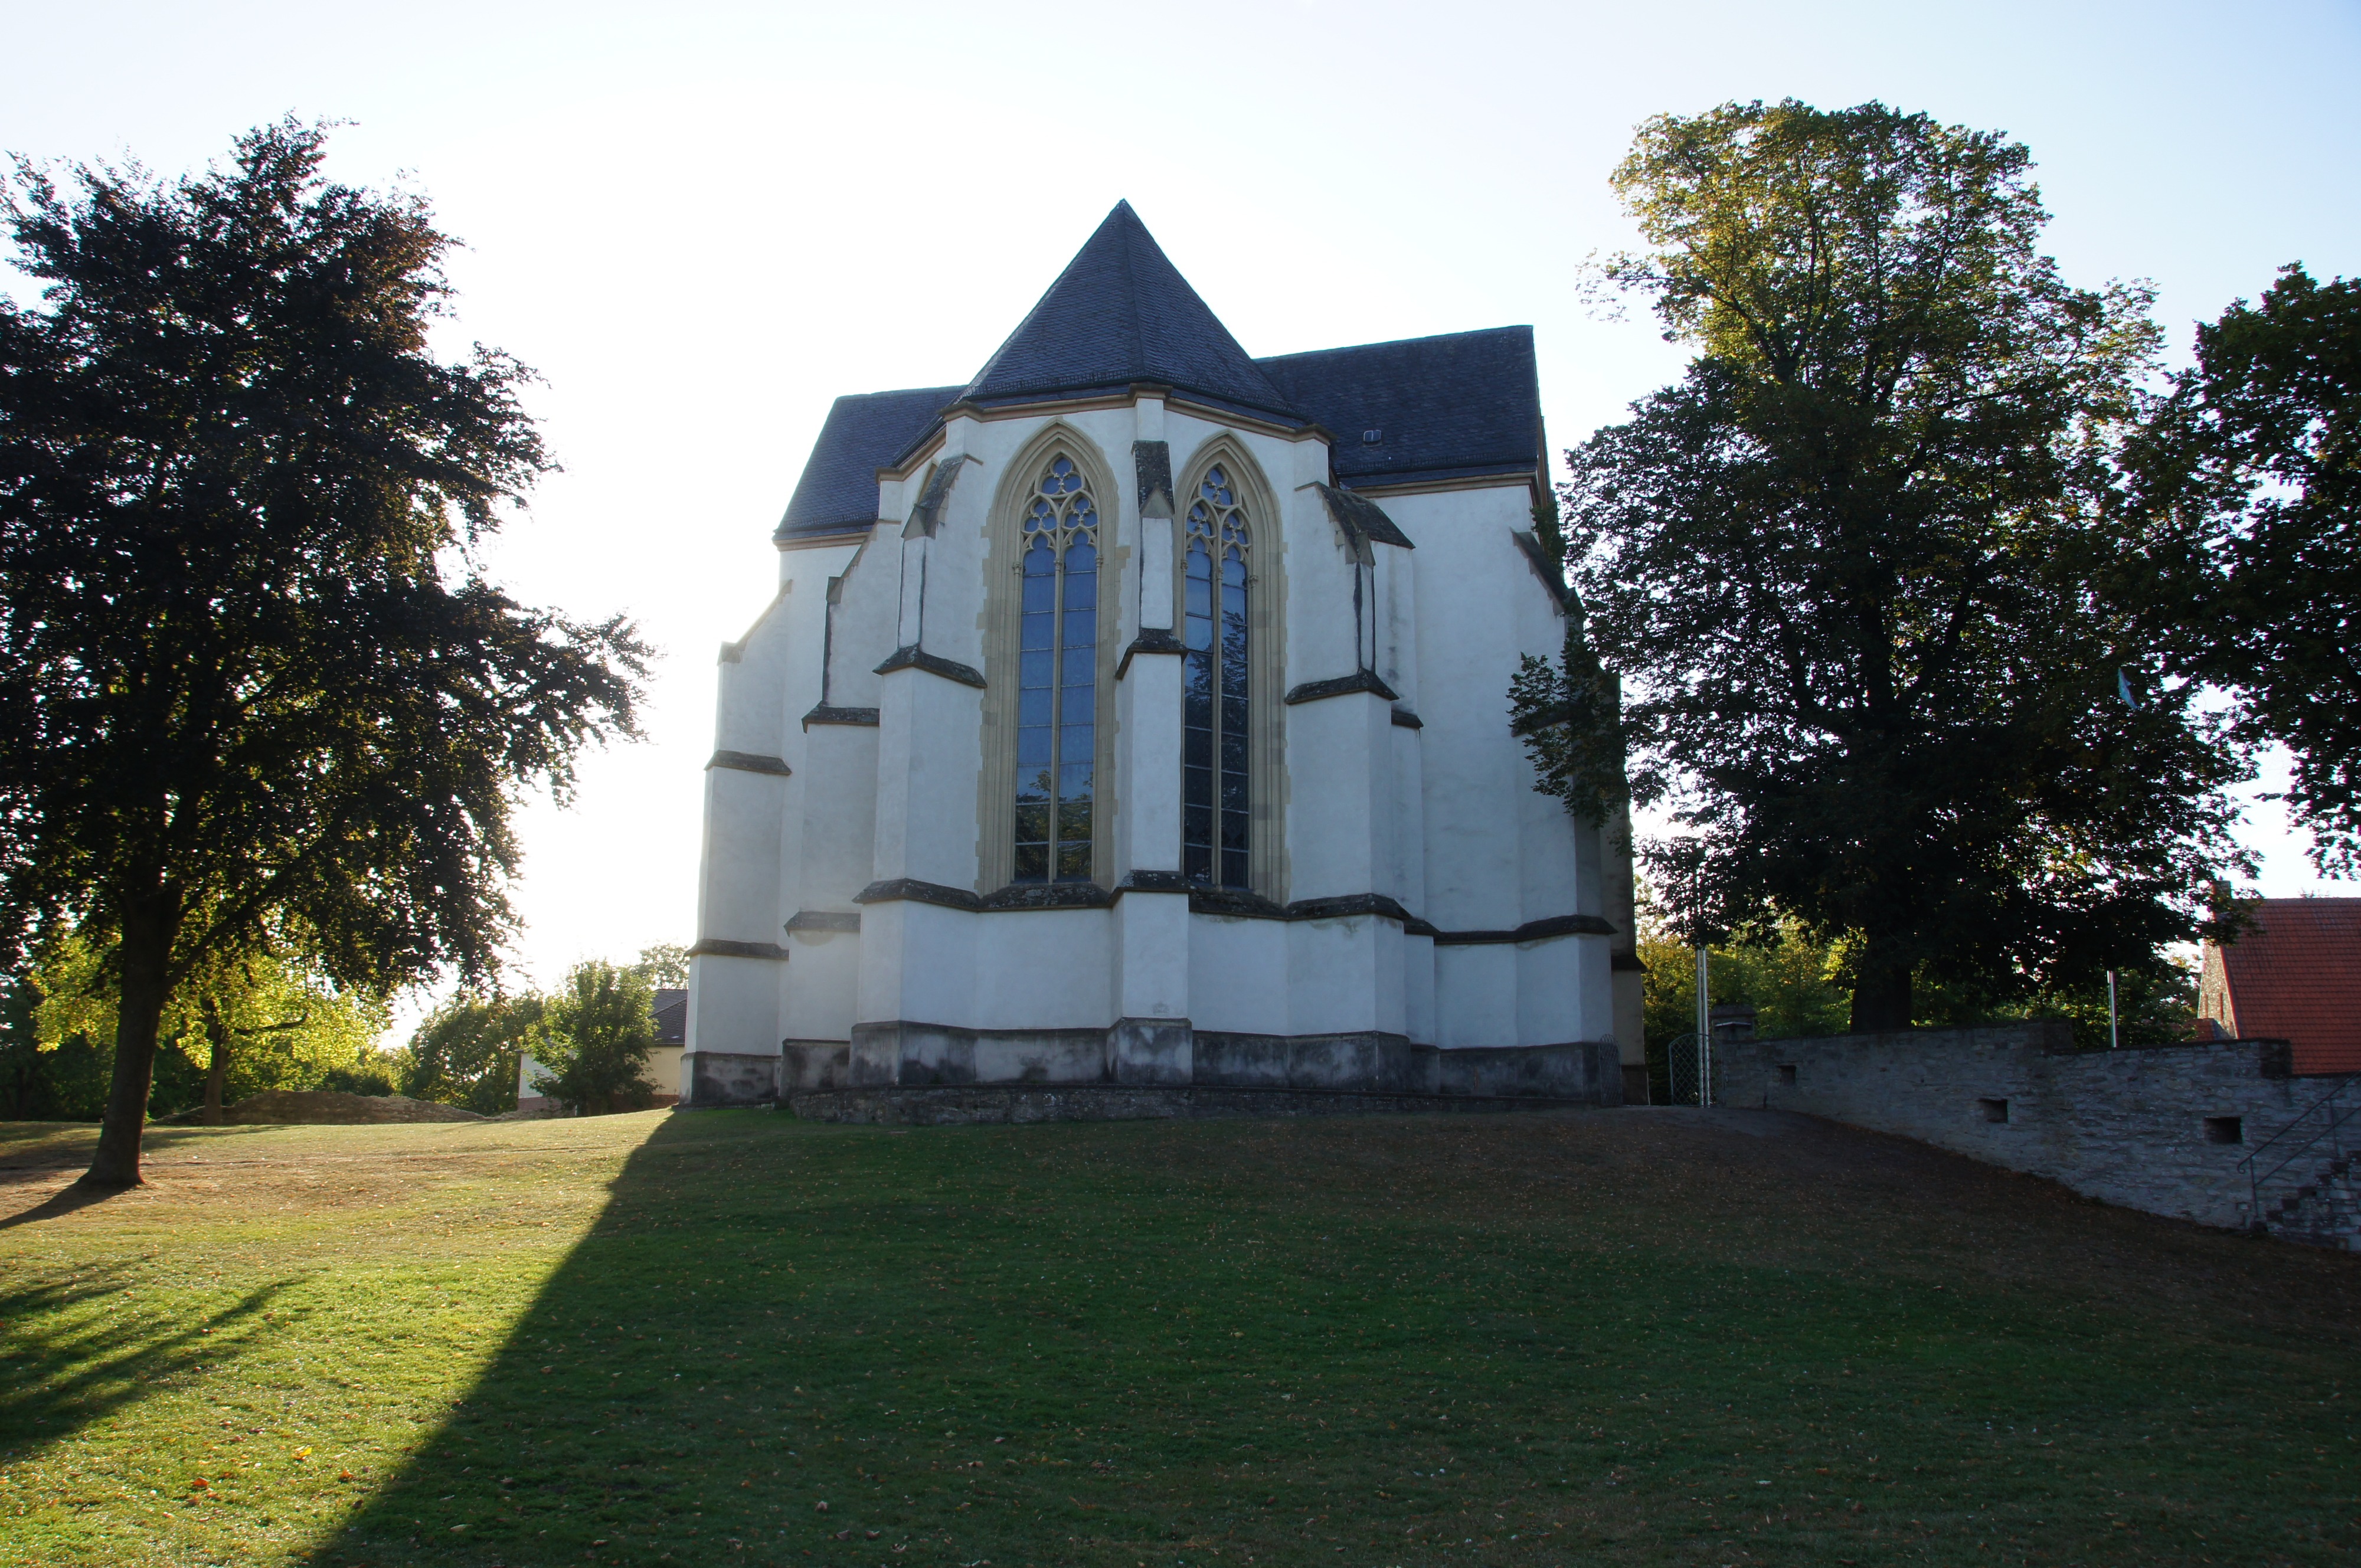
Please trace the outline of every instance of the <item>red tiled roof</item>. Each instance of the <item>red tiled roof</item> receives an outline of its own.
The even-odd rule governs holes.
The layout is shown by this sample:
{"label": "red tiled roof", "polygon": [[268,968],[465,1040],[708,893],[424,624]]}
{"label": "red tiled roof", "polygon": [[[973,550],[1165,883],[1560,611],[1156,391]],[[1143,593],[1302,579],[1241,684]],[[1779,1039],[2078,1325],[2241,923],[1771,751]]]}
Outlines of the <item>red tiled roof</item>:
{"label": "red tiled roof", "polygon": [[2294,1069],[2301,1074],[2361,1071],[2361,899],[2266,899],[2254,905],[2249,927],[2220,951],[2235,1030],[2242,1037],[2285,1037],[2291,1042]]}

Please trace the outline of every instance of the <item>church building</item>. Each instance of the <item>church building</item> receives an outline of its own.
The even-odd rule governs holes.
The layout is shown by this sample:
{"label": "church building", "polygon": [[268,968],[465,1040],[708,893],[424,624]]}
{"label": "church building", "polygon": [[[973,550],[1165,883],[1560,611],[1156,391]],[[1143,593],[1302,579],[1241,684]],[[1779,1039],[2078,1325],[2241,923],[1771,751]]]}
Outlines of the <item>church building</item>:
{"label": "church building", "polygon": [[1245,352],[1122,203],[968,383],[839,398],[775,532],[777,595],[745,637],[722,648],[681,1088],[686,1105],[766,1102],[815,1090],[1031,1094],[1092,1088],[1185,1111],[1192,1093],[1401,1097],[1537,1097],[1609,1104],[1644,1091],[1628,826],[1588,827],[1539,792],[1507,704],[1521,654],[1554,655],[1564,641],[1565,587],[1533,532],[1549,474],[1531,328],[1508,327],[1253,359]]}

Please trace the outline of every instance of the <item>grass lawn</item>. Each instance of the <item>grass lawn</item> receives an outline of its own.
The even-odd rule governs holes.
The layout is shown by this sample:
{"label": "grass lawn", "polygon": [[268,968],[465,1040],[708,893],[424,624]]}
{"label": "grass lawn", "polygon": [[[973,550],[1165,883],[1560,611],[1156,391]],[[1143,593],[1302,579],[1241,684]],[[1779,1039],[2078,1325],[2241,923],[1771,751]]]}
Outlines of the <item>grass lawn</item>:
{"label": "grass lawn", "polygon": [[90,1128],[0,1128],[0,1563],[439,1563],[1212,1564],[2350,1563],[2361,1559],[2361,1259],[2219,1234],[2105,1207],[1909,1144],[1781,1117],[1639,1112],[884,1131],[807,1125],[767,1113],[652,1113],[564,1123],[170,1130],[152,1135],[149,1188],[81,1208],[59,1194],[92,1142]]}

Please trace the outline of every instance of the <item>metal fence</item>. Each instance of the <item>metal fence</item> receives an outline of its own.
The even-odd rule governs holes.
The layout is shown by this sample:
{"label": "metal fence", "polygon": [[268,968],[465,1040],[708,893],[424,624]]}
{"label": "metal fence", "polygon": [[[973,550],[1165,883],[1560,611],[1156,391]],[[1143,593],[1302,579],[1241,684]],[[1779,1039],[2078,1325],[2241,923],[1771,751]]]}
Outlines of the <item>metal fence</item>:
{"label": "metal fence", "polygon": [[1678,1036],[1665,1047],[1670,1087],[1669,1104],[1709,1106],[1715,1102],[1712,1052],[1708,1037],[1693,1031]]}

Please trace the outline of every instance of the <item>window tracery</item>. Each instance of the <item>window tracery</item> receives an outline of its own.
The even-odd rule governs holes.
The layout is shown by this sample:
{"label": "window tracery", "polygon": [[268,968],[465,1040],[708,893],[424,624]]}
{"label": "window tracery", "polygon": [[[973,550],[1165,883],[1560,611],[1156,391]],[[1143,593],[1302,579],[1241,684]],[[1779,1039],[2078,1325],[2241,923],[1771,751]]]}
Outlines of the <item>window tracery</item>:
{"label": "window tracery", "polygon": [[1204,885],[1243,889],[1250,888],[1249,594],[1251,535],[1247,516],[1227,472],[1219,464],[1208,470],[1188,511],[1183,543],[1184,741],[1183,762],[1183,872],[1190,880]]}
{"label": "window tracery", "polygon": [[1080,467],[1062,451],[1048,461],[1023,517],[1020,542],[1021,594],[1017,696],[1014,883],[1086,883],[1092,880],[1098,628],[1099,515]]}

